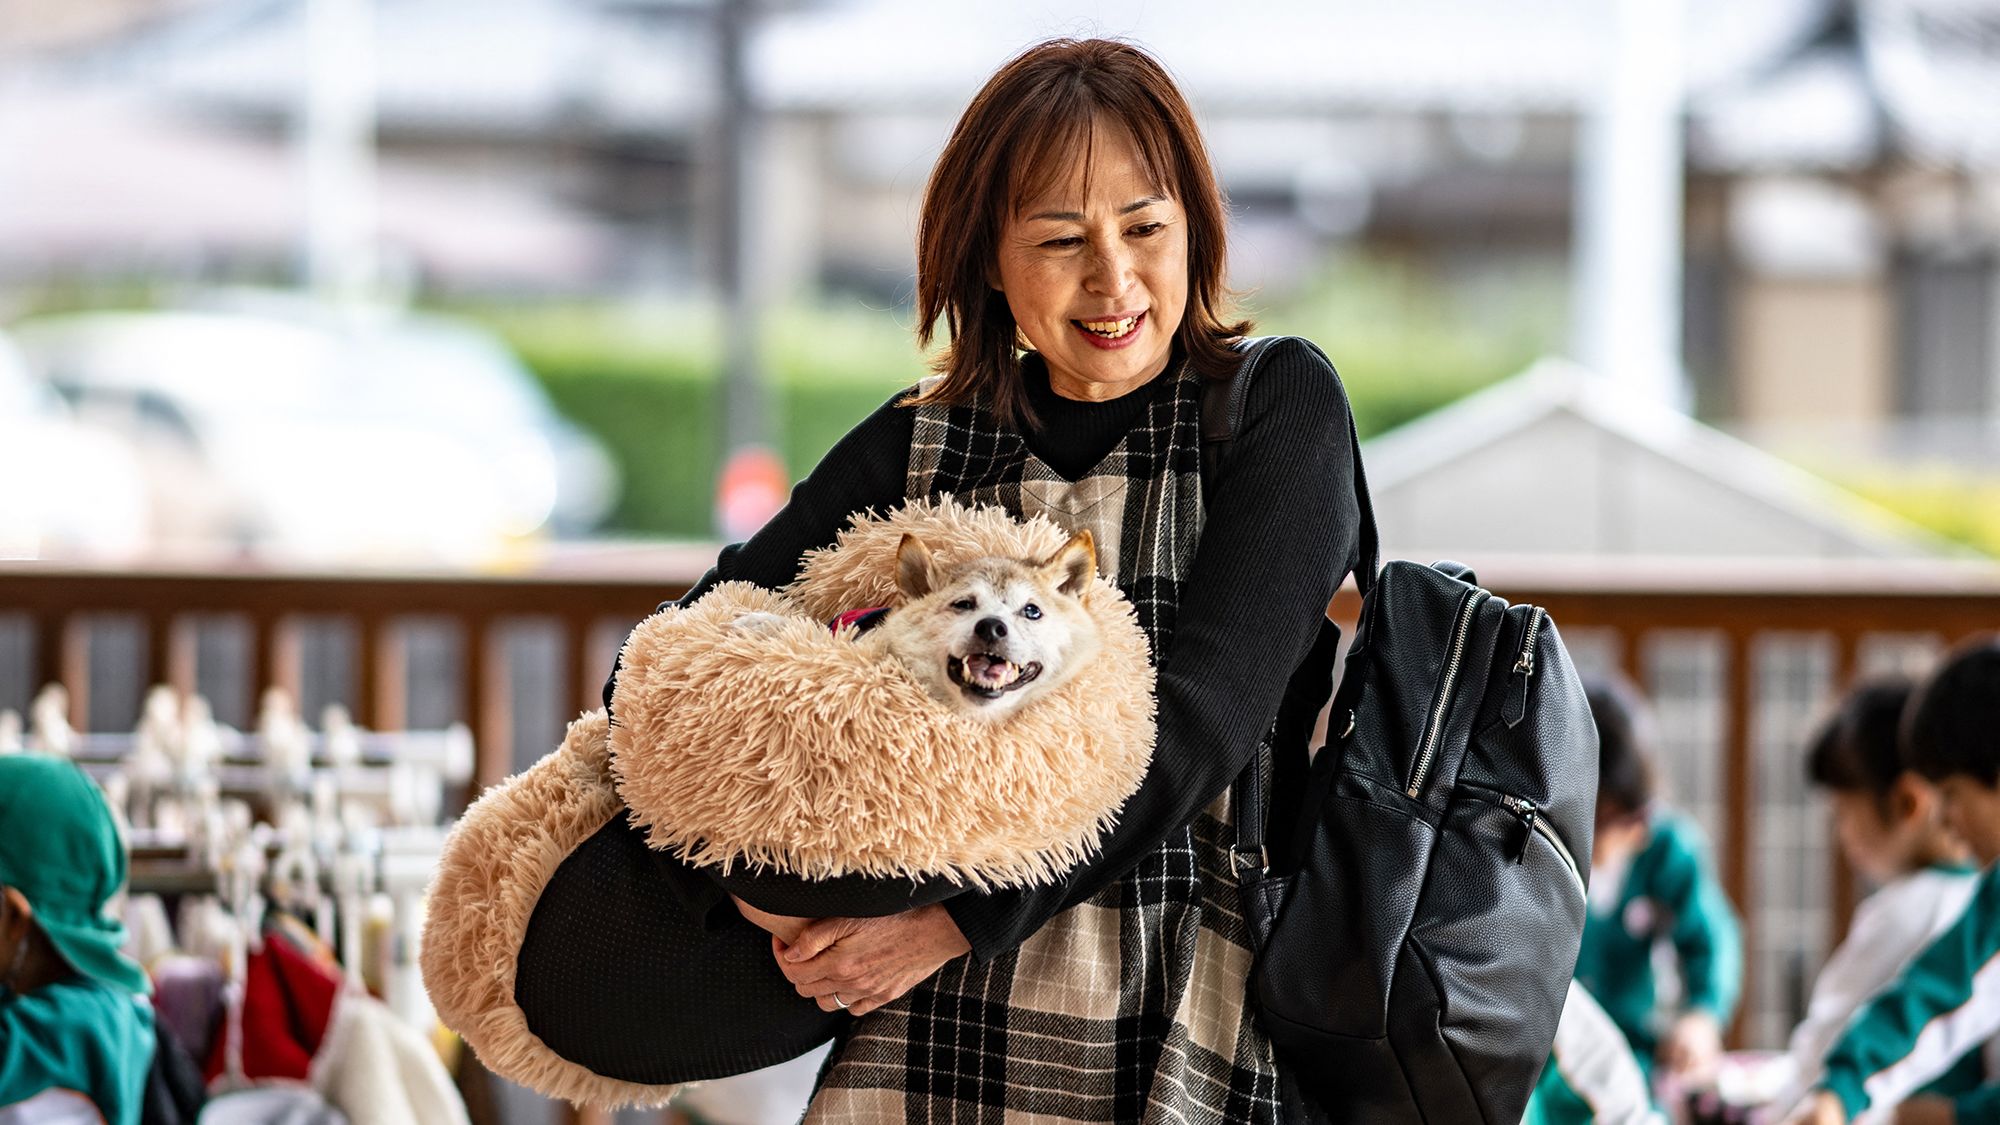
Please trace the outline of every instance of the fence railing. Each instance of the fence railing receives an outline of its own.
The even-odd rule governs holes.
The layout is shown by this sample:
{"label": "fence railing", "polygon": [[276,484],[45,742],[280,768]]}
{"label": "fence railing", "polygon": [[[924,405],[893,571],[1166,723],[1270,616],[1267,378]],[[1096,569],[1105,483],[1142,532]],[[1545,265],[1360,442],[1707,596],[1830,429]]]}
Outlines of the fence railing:
{"label": "fence railing", "polygon": [[[1780,1043],[1812,974],[1850,915],[1858,888],[1837,857],[1803,774],[1802,749],[1811,727],[1855,678],[1887,671],[1917,672],[1971,634],[2000,628],[2000,568],[1967,563],[1868,564],[1508,559],[1483,563],[1480,577],[1497,595],[1545,605],[1584,671],[1622,671],[1656,702],[1662,770],[1673,800],[1695,814],[1715,843],[1724,884],[1746,916],[1748,989],[1739,1042]],[[508,576],[109,572],[0,563],[0,708],[21,706],[35,686],[59,680],[69,688],[74,725],[104,724],[106,691],[132,697],[150,682],[226,695],[276,685],[347,705],[360,725],[381,729],[464,720],[476,736],[475,786],[490,784],[551,748],[566,718],[595,705],[612,656],[630,625],[693,581],[713,555],[694,547],[583,573]],[[1351,623],[1357,604],[1349,589],[1332,606],[1333,617]]]}

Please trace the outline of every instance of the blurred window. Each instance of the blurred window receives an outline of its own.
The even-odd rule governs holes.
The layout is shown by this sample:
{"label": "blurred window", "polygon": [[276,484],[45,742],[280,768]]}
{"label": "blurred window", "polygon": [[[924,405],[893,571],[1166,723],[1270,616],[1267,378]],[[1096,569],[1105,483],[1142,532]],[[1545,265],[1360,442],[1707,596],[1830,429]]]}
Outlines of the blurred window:
{"label": "blurred window", "polygon": [[1904,414],[1920,417],[1972,419],[2000,415],[2000,360],[1995,319],[2000,319],[2000,261],[1990,254],[1944,258],[1910,257],[1899,263],[1896,282],[1899,307],[1899,406]]}

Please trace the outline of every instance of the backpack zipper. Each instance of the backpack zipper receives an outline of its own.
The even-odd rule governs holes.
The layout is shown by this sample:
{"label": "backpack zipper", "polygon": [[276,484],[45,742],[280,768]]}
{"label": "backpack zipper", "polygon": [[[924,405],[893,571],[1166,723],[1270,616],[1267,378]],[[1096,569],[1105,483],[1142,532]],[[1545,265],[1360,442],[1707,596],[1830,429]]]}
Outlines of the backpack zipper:
{"label": "backpack zipper", "polygon": [[1525,676],[1532,676],[1534,669],[1534,652],[1539,629],[1547,613],[1542,607],[1536,606],[1532,611],[1526,632],[1522,649],[1512,670],[1513,673]]}
{"label": "backpack zipper", "polygon": [[[1520,818],[1528,831],[1542,836],[1557,852],[1571,876],[1580,896],[1587,896],[1586,884],[1572,854],[1532,801],[1513,795],[1503,795],[1501,799],[1502,804]],[[1522,850],[1517,857],[1516,863],[1525,862],[1526,842],[1525,835]]]}
{"label": "backpack zipper", "polygon": [[1413,799],[1418,797],[1433,761],[1438,745],[1442,738],[1446,715],[1458,680],[1473,615],[1488,595],[1484,590],[1475,589],[1464,601],[1453,630],[1450,649],[1439,693],[1413,775],[1405,794]]}
{"label": "backpack zipper", "polygon": [[1510,673],[1508,688],[1501,715],[1502,720],[1510,730],[1525,717],[1528,707],[1529,686],[1535,669],[1535,650],[1540,628],[1546,617],[1546,611],[1538,606],[1532,606],[1524,633],[1522,647]]}

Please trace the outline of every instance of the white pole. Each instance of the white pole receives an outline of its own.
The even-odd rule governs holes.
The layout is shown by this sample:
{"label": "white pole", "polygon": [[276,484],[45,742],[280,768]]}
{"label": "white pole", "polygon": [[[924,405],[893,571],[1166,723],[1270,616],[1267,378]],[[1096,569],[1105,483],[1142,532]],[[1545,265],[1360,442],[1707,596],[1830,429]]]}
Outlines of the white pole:
{"label": "white pole", "polygon": [[373,62],[373,0],[307,0],[308,72],[299,132],[306,177],[306,224],[305,273],[308,286],[318,297],[336,303],[349,303],[372,296],[377,279],[375,195],[375,86]]}
{"label": "white pole", "polygon": [[1681,354],[1684,178],[1683,89],[1686,0],[1612,0],[1612,41],[1597,101],[1582,108],[1579,124],[1574,242],[1572,347],[1583,366],[1683,411],[1690,405]]}

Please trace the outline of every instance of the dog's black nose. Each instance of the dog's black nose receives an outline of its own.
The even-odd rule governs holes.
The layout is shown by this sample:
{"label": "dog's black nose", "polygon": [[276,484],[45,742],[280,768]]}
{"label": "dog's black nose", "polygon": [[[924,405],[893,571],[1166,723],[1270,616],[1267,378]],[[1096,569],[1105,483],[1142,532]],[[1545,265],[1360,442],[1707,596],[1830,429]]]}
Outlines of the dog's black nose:
{"label": "dog's black nose", "polygon": [[1007,636],[1007,628],[1004,622],[998,618],[988,617],[978,622],[975,627],[975,636],[982,641],[990,643],[1003,639]]}

